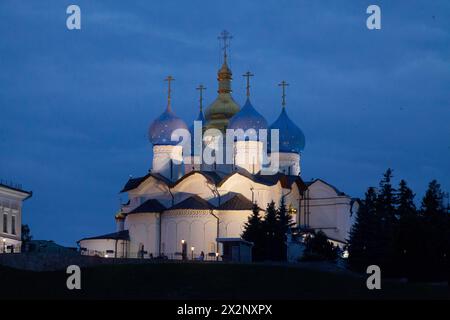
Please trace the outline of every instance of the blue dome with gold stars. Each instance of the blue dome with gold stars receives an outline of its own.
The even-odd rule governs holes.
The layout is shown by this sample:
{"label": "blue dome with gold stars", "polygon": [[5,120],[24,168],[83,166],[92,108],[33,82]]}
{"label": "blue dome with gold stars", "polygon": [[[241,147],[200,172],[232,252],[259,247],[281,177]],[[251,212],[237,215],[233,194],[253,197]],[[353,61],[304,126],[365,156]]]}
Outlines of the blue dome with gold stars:
{"label": "blue dome with gold stars", "polygon": [[[289,117],[284,107],[283,107],[280,115],[270,127],[269,129],[279,129],[279,152],[285,152],[300,153],[304,149],[305,145],[305,137],[302,131]],[[270,131],[268,135],[270,139]],[[271,145],[269,142],[269,149]]]}
{"label": "blue dome with gold stars", "polygon": [[[244,132],[250,129],[254,129],[258,135],[258,130],[263,129],[268,129],[268,124],[266,120],[253,106],[248,98],[240,111],[230,119],[228,129],[239,130],[237,129],[242,129]],[[254,138],[249,140],[255,140]]]}
{"label": "blue dome with gold stars", "polygon": [[156,119],[153,122],[150,126],[149,131],[149,138],[150,142],[154,145],[177,145],[179,141],[171,141],[171,136],[173,131],[177,129],[184,129],[188,130],[186,123],[180,118],[175,115],[169,105],[166,110]]}

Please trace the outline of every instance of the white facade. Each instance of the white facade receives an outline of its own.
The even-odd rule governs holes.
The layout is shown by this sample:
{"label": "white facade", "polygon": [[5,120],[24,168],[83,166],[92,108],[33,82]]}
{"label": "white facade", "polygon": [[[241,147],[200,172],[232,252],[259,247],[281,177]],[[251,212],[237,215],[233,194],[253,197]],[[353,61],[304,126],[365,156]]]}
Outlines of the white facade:
{"label": "white facade", "polygon": [[160,174],[171,180],[175,180],[182,176],[182,165],[183,161],[182,152],[182,146],[162,145],[157,145],[153,147],[153,154],[152,171]]}
{"label": "white facade", "polygon": [[322,180],[318,179],[310,183],[301,204],[301,213],[299,223],[315,230],[321,230],[332,240],[336,243],[343,244],[348,241],[350,229],[354,222],[360,203],[356,201]]}
{"label": "white facade", "polygon": [[22,214],[22,209],[23,201],[31,196],[31,192],[27,192],[20,189],[1,184],[0,185],[0,253],[16,253],[21,251],[21,236]]}

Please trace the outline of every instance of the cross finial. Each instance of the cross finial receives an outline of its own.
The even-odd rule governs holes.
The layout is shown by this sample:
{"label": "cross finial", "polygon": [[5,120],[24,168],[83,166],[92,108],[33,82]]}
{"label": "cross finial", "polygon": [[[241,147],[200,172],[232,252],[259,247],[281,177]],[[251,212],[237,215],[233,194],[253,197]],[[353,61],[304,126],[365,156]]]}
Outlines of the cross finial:
{"label": "cross finial", "polygon": [[195,89],[199,90],[199,98],[200,108],[200,112],[202,112],[203,106],[203,91],[206,90],[206,87],[205,87],[201,84]]}
{"label": "cross finial", "polygon": [[253,74],[249,71],[248,71],[242,76],[246,78],[246,96],[249,97],[250,95],[250,77],[254,76],[254,74]]}
{"label": "cross finial", "polygon": [[290,85],[285,81],[284,80],[279,84],[277,85],[282,87],[282,104],[283,108],[285,107],[286,103],[286,99],[285,88]]}
{"label": "cross finial", "polygon": [[228,31],[224,30],[220,33],[220,34],[218,38],[222,43],[223,40],[223,46],[220,48],[223,50],[224,58],[224,63],[228,62],[227,61],[227,48],[231,47],[230,46],[230,41],[233,37],[232,36]]}
{"label": "cross finial", "polygon": [[168,76],[166,76],[168,77],[163,80],[168,82],[168,100],[167,109],[170,110],[171,110],[171,82],[175,80],[171,75]]}

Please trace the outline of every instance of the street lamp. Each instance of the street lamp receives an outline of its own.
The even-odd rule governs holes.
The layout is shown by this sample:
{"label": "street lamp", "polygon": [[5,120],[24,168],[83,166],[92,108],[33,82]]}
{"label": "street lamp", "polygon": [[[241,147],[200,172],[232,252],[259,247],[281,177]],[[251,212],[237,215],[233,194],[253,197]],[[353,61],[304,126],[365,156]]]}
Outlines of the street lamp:
{"label": "street lamp", "polygon": [[2,248],[3,246],[3,251],[1,252],[6,253],[6,240],[4,237],[2,240],[3,245]]}
{"label": "street lamp", "polygon": [[193,261],[194,257],[194,252],[195,248],[193,245],[191,248],[191,258]]}

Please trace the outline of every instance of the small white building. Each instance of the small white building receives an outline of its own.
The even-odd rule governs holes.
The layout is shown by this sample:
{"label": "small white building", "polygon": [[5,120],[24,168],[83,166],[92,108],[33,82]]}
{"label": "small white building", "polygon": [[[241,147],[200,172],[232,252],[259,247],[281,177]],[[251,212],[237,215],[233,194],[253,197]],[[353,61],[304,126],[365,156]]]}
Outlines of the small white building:
{"label": "small white building", "polygon": [[0,183],[0,253],[17,253],[21,251],[21,236],[22,214],[22,206],[24,201],[32,196],[32,192],[26,191],[21,189],[20,186],[11,186],[6,184]]}

